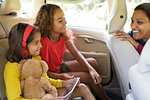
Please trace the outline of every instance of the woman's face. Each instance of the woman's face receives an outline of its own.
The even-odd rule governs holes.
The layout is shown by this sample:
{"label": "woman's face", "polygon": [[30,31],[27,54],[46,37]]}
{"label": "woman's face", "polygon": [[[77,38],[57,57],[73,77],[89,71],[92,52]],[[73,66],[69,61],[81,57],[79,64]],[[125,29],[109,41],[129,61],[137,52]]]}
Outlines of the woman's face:
{"label": "woman's face", "polygon": [[60,34],[61,33],[65,33],[66,31],[66,25],[67,23],[65,19],[63,11],[60,9],[56,9],[55,13],[54,14],[53,27],[52,32],[55,33]]}
{"label": "woman's face", "polygon": [[146,14],[143,10],[135,10],[132,16],[131,21],[132,19],[131,26],[133,34],[133,38],[136,40],[144,39],[142,40],[147,41],[149,39],[150,35],[150,22]]}
{"label": "woman's face", "polygon": [[41,36],[40,32],[35,32],[33,38],[32,42],[28,44],[28,49],[31,56],[38,56],[40,53],[40,49],[42,46],[40,42],[41,38]]}

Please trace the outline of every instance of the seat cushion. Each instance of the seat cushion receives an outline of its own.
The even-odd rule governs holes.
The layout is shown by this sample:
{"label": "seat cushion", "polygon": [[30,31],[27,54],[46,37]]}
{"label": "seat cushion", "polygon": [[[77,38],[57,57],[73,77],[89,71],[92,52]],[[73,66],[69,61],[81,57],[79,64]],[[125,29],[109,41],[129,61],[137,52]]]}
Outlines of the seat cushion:
{"label": "seat cushion", "polygon": [[4,38],[6,39],[0,39],[0,46],[6,49],[8,49],[9,45],[8,44],[8,38]]}
{"label": "seat cushion", "polygon": [[115,69],[118,79],[118,81],[119,81],[122,94],[123,98],[127,97],[126,96],[130,91],[129,84],[128,73],[128,69],[133,65],[137,63],[139,59],[139,55],[137,51],[135,49],[130,42],[126,41],[119,41],[121,40],[117,38],[112,34],[110,34],[106,33],[106,37],[105,37],[107,45],[109,49],[112,56],[113,61]]}

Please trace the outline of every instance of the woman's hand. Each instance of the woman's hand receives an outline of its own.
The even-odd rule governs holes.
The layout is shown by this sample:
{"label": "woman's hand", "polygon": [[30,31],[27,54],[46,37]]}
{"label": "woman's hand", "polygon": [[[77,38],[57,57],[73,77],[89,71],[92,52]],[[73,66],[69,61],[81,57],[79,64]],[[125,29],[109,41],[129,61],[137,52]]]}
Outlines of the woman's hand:
{"label": "woman's hand", "polygon": [[117,38],[121,38],[121,41],[129,41],[130,42],[133,38],[128,34],[122,31],[117,31],[115,35]]}
{"label": "woman's hand", "polygon": [[117,38],[121,38],[121,41],[129,41],[136,49],[139,44],[139,43],[134,40],[130,35],[122,31],[117,31],[115,35]]}
{"label": "woman's hand", "polygon": [[99,74],[93,69],[93,68],[89,70],[89,73],[94,82],[94,84],[99,84],[102,80]]}

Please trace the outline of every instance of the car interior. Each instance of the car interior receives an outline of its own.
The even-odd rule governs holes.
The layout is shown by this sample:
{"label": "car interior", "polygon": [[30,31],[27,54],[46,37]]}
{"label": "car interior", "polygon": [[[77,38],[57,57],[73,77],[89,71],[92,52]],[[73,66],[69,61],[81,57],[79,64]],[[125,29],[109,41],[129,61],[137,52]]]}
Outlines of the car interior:
{"label": "car interior", "polygon": [[149,54],[150,44],[150,39],[149,39],[146,44],[143,50],[140,58],[138,63],[135,64],[131,66],[131,69],[130,67],[128,72],[129,80],[131,87],[132,92],[131,92],[127,95],[126,100],[149,100],[150,98],[150,97],[148,93],[150,87],[149,83],[150,79],[149,80],[150,72],[149,66],[150,68],[149,56],[146,56]]}
{"label": "car interior", "polygon": [[[5,55],[6,52],[9,46],[8,45],[8,38],[9,32],[12,26],[18,23],[19,22],[23,22],[30,23],[30,19],[22,16],[18,16],[17,13],[20,9],[21,5],[19,0],[6,0],[2,6],[1,5],[0,12],[0,100],[4,100],[6,96],[5,93],[5,86],[3,78],[3,72],[5,65],[7,62]],[[15,5],[17,4],[18,6]]]}
{"label": "car interior", "polygon": [[[91,57],[96,59],[98,63],[99,67],[100,75],[102,78],[102,84],[107,94],[114,100],[150,100],[149,92],[148,92],[150,88],[149,81],[150,72],[149,67],[150,65],[148,56],[150,47],[150,39],[146,44],[143,50],[143,52],[140,56],[133,46],[127,41],[121,41],[114,36],[114,33],[119,30],[122,30],[125,23],[127,19],[127,11],[126,0],[108,0],[110,5],[109,6],[109,17],[106,31],[73,26],[67,26],[72,30],[74,34],[75,39],[74,41],[75,45],[80,52],[86,57]],[[20,0],[5,0],[0,8],[0,100],[6,100],[5,90],[5,86],[3,78],[3,71],[7,62],[5,55],[8,48],[8,37],[11,27],[19,22],[25,22],[31,24],[33,24],[35,17],[36,13],[45,0],[33,0],[34,5],[34,12],[33,17],[30,17],[25,14],[18,14],[21,8],[21,4]],[[74,59],[67,50],[64,56],[64,60],[66,61]],[[75,0],[77,4],[85,0]],[[75,98],[75,100],[83,100],[80,98]],[[69,2],[73,2],[74,0],[69,0]]]}
{"label": "car interior", "polygon": [[111,52],[112,59],[115,65],[115,69],[120,86],[122,93],[122,97],[125,98],[128,93],[130,93],[131,90],[130,89],[128,75],[128,71],[131,65],[132,65],[138,62],[139,56],[138,52],[135,49],[128,41],[121,41],[117,38],[114,36],[115,32],[121,30],[123,27],[126,21],[127,15],[127,9],[125,4],[126,4],[124,0],[115,0],[112,2],[116,5],[113,5],[111,10],[108,25],[108,32],[106,32],[105,39],[110,52]]}

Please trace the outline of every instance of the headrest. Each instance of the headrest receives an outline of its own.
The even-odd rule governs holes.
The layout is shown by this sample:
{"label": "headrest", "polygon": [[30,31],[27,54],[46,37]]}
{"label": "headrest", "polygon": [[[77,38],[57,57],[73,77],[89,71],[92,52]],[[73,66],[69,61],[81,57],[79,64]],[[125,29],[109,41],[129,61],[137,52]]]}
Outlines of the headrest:
{"label": "headrest", "polygon": [[4,0],[4,1],[1,6],[0,9],[0,14],[4,14],[17,13],[19,10],[20,12],[21,6],[20,0]]}
{"label": "headrest", "polygon": [[109,18],[108,21],[108,29],[110,35],[112,33],[118,31],[122,29],[126,21],[127,17],[127,11],[126,4],[126,0],[113,0],[113,2],[110,14],[108,18]]}

